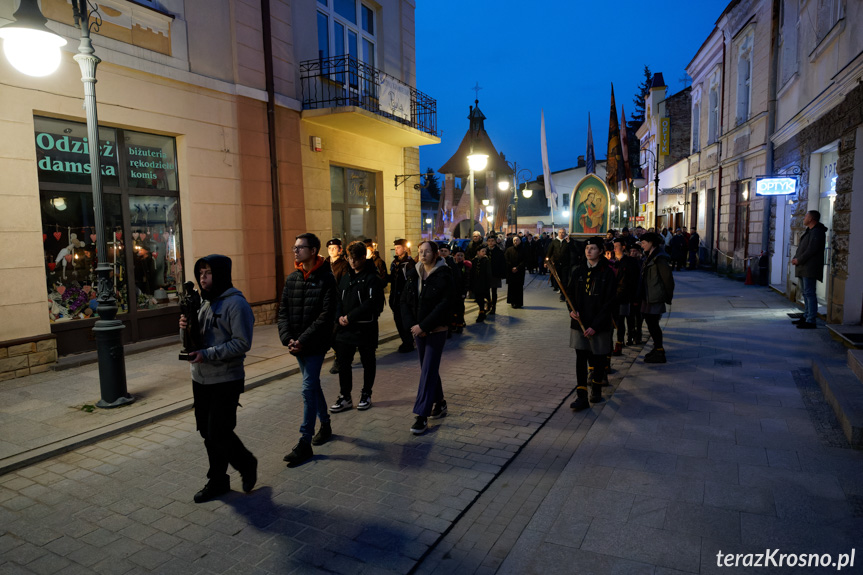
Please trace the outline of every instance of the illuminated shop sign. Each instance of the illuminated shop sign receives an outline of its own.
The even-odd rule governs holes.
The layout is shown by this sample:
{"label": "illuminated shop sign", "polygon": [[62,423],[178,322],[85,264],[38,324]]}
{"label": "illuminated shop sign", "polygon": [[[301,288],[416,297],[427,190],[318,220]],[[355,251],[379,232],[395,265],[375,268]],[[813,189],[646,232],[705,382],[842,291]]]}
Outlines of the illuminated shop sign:
{"label": "illuminated shop sign", "polygon": [[764,177],[756,179],[756,196],[770,196],[795,194],[797,190],[797,178],[793,177]]}

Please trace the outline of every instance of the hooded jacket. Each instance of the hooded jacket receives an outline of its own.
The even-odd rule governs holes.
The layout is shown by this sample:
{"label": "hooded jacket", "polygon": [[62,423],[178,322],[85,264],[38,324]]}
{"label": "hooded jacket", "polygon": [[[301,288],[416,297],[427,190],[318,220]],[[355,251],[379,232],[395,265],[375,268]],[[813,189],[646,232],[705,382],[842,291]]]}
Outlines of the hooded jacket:
{"label": "hooded jacket", "polygon": [[646,258],[642,270],[642,283],[643,297],[640,299],[650,305],[663,303],[671,305],[674,289],[674,281],[670,267],[668,254],[659,245]]}
{"label": "hooded jacket", "polygon": [[364,266],[358,273],[351,268],[342,278],[338,288],[338,300],[336,318],[347,316],[348,326],[343,326],[336,321],[336,334],[335,338],[337,342],[355,345],[373,345],[377,348],[378,338],[378,317],[384,305],[383,283],[377,273],[377,267],[373,261],[366,260]]}
{"label": "hooded jacket", "polygon": [[826,243],[826,238],[827,228],[822,223],[818,222],[813,228],[809,228],[802,234],[794,258],[798,260],[795,269],[795,277],[801,277],[813,278],[823,282],[824,255]]}
{"label": "hooded jacket", "polygon": [[401,304],[403,325],[408,331],[415,325],[419,325],[421,330],[426,333],[430,333],[441,327],[446,329],[449,324],[452,314],[453,288],[453,279],[451,270],[443,259],[438,259],[433,269],[424,280],[422,279],[423,269],[423,263],[419,262],[408,270],[408,278],[406,286],[402,293]]}
{"label": "hooded jacket", "polygon": [[291,340],[298,340],[302,348],[298,356],[323,355],[330,349],[336,310],[336,290],[333,275],[324,267],[324,259],[318,255],[311,271],[305,272],[301,265],[297,265],[295,271],[287,277],[278,312],[278,327],[280,340],[285,346]]}
{"label": "hooded jacket", "polygon": [[[202,384],[213,384],[245,379],[244,359],[252,344],[254,316],[250,306],[241,292],[233,287],[231,275],[232,261],[226,256],[214,254],[199,259],[194,266],[194,272],[203,300],[198,315],[204,349],[200,350],[204,357],[204,363],[191,364],[191,373],[193,381]],[[200,271],[206,263],[210,268],[213,282],[210,290],[204,290],[200,285]]]}

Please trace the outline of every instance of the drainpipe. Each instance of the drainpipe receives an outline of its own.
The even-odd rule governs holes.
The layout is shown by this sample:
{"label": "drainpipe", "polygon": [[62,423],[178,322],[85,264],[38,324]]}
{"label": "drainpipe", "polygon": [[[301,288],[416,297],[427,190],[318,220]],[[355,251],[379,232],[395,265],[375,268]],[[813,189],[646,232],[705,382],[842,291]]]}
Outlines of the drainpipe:
{"label": "drainpipe", "polygon": [[723,30],[722,57],[722,71],[721,82],[720,105],[720,114],[718,130],[720,133],[717,137],[719,144],[719,149],[717,153],[717,157],[719,165],[718,171],[717,202],[716,225],[715,224],[716,246],[717,253],[716,264],[718,270],[719,264],[719,255],[721,220],[721,204],[723,167],[722,166],[722,155],[723,147],[722,134],[724,123],[725,110],[726,76],[726,35]]}
{"label": "drainpipe", "polygon": [[[777,99],[777,89],[779,24],[778,17],[780,8],[778,0],[773,0],[771,26],[771,52],[768,76],[768,110],[766,144],[765,175],[771,176],[774,172],[774,145],[772,141],[772,136],[775,131]],[[768,253],[769,245],[770,224],[772,199],[769,195],[762,199],[763,205],[763,223],[761,249],[764,254]],[[768,266],[766,273],[770,275],[770,260],[768,257]]]}
{"label": "drainpipe", "polygon": [[285,282],[284,260],[282,243],[281,209],[279,183],[278,160],[276,142],[275,98],[271,25],[270,0],[261,0],[263,47],[264,52],[265,82],[267,97],[266,107],[270,168],[273,221],[273,242],[274,246],[276,282],[275,289],[275,299],[278,300]]}

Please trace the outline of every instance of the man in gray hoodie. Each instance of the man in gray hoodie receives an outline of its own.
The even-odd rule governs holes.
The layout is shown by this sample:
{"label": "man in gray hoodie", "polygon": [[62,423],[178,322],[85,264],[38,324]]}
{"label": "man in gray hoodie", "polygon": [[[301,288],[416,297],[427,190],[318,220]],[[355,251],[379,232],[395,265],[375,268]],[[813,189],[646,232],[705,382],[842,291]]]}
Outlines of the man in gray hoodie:
{"label": "man in gray hoodie", "polygon": [[[243,491],[251,492],[257,480],[257,460],[245,447],[234,431],[239,397],[244,390],[244,359],[252,344],[254,316],[250,306],[240,291],[233,287],[231,275],[232,262],[228,257],[214,254],[201,258],[195,263],[194,270],[200,289],[203,302],[198,314],[201,340],[205,348],[189,353],[193,386],[194,410],[197,428],[204,439],[209,461],[208,482],[194,497],[196,504],[209,501],[230,491],[230,479],[227,473],[229,463],[241,473]],[[180,330],[188,326],[186,316],[180,316]]]}

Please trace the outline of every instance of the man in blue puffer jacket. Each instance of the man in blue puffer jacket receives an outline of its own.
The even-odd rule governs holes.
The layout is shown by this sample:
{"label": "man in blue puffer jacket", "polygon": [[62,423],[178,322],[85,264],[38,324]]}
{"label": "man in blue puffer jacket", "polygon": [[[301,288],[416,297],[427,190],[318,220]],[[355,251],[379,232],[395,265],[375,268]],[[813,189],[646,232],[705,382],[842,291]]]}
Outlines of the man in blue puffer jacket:
{"label": "man in blue puffer jacket", "polygon": [[[247,492],[252,491],[257,479],[257,460],[246,448],[234,432],[239,396],[244,390],[244,359],[252,344],[254,316],[250,306],[241,292],[233,287],[231,275],[232,262],[228,257],[214,254],[201,258],[195,263],[194,272],[198,282],[203,302],[198,314],[201,340],[205,347],[189,353],[193,386],[194,410],[197,428],[204,439],[209,461],[208,482],[194,497],[196,504],[208,501],[230,491],[230,481],[227,471],[229,464],[241,473],[243,490]],[[187,326],[186,316],[180,316],[180,328],[184,330]]]}

